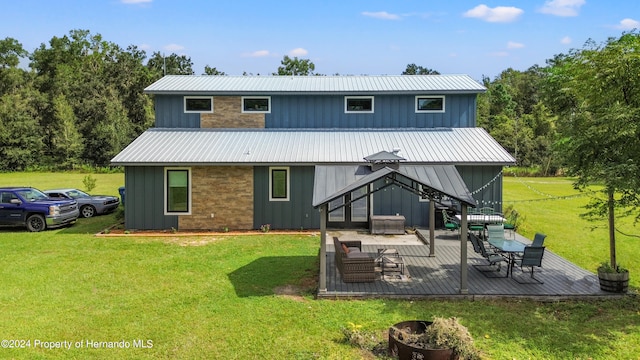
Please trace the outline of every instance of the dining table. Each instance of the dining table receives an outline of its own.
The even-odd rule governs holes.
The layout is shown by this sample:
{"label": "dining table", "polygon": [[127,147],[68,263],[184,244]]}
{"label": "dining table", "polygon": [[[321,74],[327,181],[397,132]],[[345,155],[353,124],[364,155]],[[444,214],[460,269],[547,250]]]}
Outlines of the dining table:
{"label": "dining table", "polygon": [[[470,223],[487,225],[488,224],[496,224],[503,223],[507,220],[501,215],[497,214],[467,214],[467,222]],[[459,214],[454,215],[459,222],[463,217]]]}
{"label": "dining table", "polygon": [[501,252],[507,255],[508,260],[507,277],[511,274],[512,276],[513,269],[515,262],[515,258],[517,254],[522,254],[524,250],[527,245],[516,240],[511,240],[503,238],[488,238],[487,241],[492,247]]}

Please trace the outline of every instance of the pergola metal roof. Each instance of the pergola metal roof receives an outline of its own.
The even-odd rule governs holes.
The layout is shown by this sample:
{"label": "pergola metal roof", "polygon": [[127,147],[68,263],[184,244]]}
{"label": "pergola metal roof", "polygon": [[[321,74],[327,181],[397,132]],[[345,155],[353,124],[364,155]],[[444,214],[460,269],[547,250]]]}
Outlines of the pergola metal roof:
{"label": "pergola metal roof", "polygon": [[[315,166],[314,188],[312,206],[318,207],[341,197],[355,190],[368,185],[380,179],[387,179],[392,184],[422,196],[438,199],[447,196],[469,206],[475,206],[476,202],[456,169],[453,165],[402,165],[397,169],[386,167],[376,171],[372,171],[369,166]],[[381,190],[383,188],[373,189],[371,193]]]}

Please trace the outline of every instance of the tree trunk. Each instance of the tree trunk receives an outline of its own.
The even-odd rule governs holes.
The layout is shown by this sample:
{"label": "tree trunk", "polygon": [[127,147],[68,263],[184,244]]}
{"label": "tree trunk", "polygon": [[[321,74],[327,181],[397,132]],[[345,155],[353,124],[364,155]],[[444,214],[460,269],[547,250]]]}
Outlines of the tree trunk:
{"label": "tree trunk", "polygon": [[614,206],[614,189],[609,187],[608,192],[608,219],[610,250],[610,261],[611,267],[615,270],[617,270],[616,257],[615,234],[615,229]]}

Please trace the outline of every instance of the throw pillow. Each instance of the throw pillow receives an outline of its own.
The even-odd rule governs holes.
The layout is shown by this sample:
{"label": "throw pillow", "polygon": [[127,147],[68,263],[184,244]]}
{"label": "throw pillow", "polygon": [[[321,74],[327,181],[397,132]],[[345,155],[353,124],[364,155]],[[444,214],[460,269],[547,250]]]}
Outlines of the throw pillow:
{"label": "throw pillow", "polygon": [[350,252],[350,251],[348,247],[347,248],[346,244],[342,243],[342,248],[346,255],[347,254]]}

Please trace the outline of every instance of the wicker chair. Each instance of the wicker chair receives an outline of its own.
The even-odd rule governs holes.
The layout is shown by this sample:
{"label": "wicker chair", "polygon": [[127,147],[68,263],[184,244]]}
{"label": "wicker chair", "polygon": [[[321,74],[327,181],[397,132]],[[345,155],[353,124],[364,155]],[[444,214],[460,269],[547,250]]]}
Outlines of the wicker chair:
{"label": "wicker chair", "polygon": [[337,237],[333,237],[335,252],[335,263],[341,275],[343,282],[347,283],[356,282],[375,282],[375,259],[368,254],[361,251],[361,241],[340,241]]}

